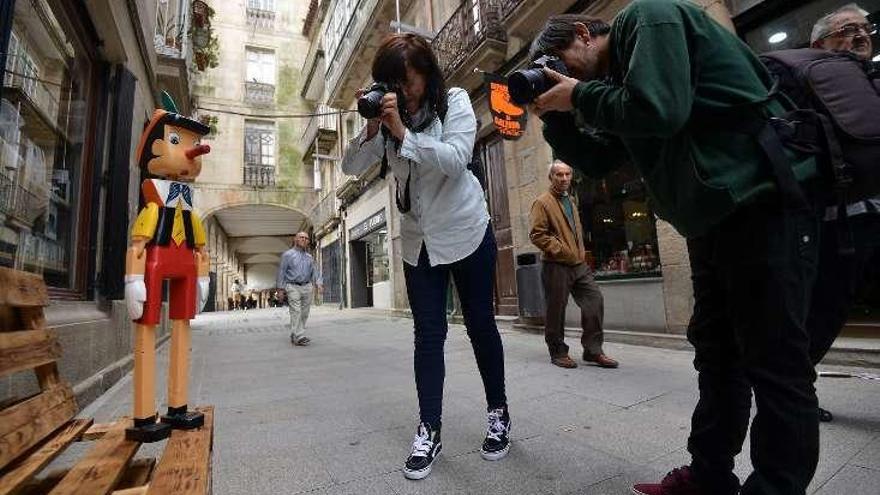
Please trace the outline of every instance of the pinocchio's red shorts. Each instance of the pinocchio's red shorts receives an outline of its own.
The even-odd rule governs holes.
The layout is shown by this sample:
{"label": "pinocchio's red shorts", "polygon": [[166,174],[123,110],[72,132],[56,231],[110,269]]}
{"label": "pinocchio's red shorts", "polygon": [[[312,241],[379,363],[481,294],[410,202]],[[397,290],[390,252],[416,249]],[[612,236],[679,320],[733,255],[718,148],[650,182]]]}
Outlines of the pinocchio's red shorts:
{"label": "pinocchio's red shorts", "polygon": [[173,241],[167,246],[148,246],[146,256],[145,281],[147,296],[142,317],[136,323],[146,325],[157,325],[160,321],[162,298],[162,283],[164,279],[169,279],[169,317],[173,320],[190,320],[195,317],[198,273],[195,252],[184,243],[178,247]]}

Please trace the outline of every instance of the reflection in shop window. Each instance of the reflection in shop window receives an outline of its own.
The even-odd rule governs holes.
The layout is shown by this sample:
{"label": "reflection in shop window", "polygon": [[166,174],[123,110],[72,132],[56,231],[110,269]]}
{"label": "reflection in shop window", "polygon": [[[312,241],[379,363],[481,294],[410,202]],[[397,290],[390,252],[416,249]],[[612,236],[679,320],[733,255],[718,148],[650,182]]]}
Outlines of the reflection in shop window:
{"label": "reflection in shop window", "polygon": [[660,265],[654,216],[648,206],[643,182],[635,169],[628,163],[600,180],[588,178],[577,173],[573,186],[578,198],[580,216],[585,232],[585,243],[588,254],[588,259],[597,279],[607,279],[660,276]]}
{"label": "reflection in shop window", "polygon": [[73,288],[73,268],[75,264],[76,220],[86,112],[87,90],[91,85],[91,66],[75,39],[71,39],[47,3],[39,1],[16,1],[4,71],[2,99],[0,103],[0,265],[41,274],[50,287]]}
{"label": "reflection in shop window", "polygon": [[387,229],[383,228],[367,236],[364,240],[367,242],[368,254],[368,258],[370,261],[370,265],[368,286],[372,286],[378,283],[389,280],[389,261],[387,247]]}
{"label": "reflection in shop window", "polygon": [[[744,33],[743,36],[748,44],[755,52],[760,53],[776,50],[809,47],[812,27],[823,16],[845,5],[852,4],[852,0],[815,0],[805,4]],[[854,3],[870,13],[869,19],[876,24],[880,18],[880,0],[860,0]],[[875,56],[880,52],[880,40],[876,32],[872,37],[874,42]]]}

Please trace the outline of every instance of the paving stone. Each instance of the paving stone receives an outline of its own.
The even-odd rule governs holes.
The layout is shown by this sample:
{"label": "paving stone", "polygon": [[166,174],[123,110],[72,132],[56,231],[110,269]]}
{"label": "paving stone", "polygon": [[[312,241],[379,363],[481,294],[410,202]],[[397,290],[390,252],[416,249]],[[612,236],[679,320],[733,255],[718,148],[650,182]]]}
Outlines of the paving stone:
{"label": "paving stone", "polygon": [[[608,343],[605,351],[621,361],[620,369],[608,370],[583,365],[572,371],[551,366],[541,335],[503,331],[507,393],[513,424],[511,454],[499,462],[482,461],[478,451],[487,427],[485,395],[468,338],[460,325],[451,325],[446,346],[443,427],[444,450],[429,478],[416,482],[404,479],[400,470],[410,448],[419,414],[412,371],[412,321],[371,311],[315,307],[307,329],[314,345],[294,348],[289,342],[286,310],[276,309],[200,315],[193,324],[190,395],[192,405],[213,404],[216,408],[214,479],[215,493],[256,495],[284,493],[344,494],[552,494],[607,495],[627,493],[633,482],[658,480],[670,469],[689,462],[686,444],[691,413],[697,399],[692,353]],[[880,387],[868,380],[820,378],[817,384],[821,401],[832,409],[837,419],[822,428],[820,463],[810,492],[825,495],[877,493],[880,452]],[[130,374],[82,413],[104,421],[131,413]],[[165,408],[167,344],[157,354],[157,408]],[[751,472],[748,438],[736,463],[736,473],[743,479]],[[570,340],[575,358],[577,340]]]}

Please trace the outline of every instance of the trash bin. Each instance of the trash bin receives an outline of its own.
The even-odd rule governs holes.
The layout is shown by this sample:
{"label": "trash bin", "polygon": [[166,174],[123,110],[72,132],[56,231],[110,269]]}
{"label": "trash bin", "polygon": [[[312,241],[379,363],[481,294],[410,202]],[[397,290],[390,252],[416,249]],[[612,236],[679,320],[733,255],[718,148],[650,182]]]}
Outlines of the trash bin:
{"label": "trash bin", "polygon": [[545,303],[541,273],[542,267],[539,254],[534,252],[517,255],[516,278],[520,320],[524,323],[543,325],[545,310]]}

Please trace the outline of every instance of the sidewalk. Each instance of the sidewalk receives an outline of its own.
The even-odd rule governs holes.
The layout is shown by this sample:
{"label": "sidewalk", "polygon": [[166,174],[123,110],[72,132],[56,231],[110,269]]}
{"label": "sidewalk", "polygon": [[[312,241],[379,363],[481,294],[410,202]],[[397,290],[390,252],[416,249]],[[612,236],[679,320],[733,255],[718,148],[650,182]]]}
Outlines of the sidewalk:
{"label": "sidewalk", "polygon": [[[191,395],[193,405],[215,404],[214,493],[219,494],[551,494],[628,494],[631,482],[658,479],[669,469],[687,462],[685,447],[691,411],[696,399],[691,352],[608,343],[607,352],[622,362],[618,371],[582,366],[572,371],[550,366],[542,338],[519,331],[503,330],[508,395],[513,422],[513,447],[507,459],[493,463],[481,460],[478,451],[485,430],[485,406],[482,387],[463,326],[451,325],[446,351],[447,375],[444,407],[443,452],[429,478],[419,482],[405,480],[399,470],[409,450],[417,421],[417,407],[412,372],[412,321],[369,311],[314,308],[307,330],[313,342],[308,348],[290,346],[285,308],[201,315],[194,323]],[[817,384],[821,402],[835,413],[837,421],[822,426],[822,456],[810,493],[825,495],[876,495],[880,480],[880,381],[821,378]],[[125,379],[82,412],[102,422],[131,412],[131,380]],[[163,386],[168,347],[160,353],[158,385]],[[742,477],[750,470],[747,454],[738,457],[737,470]],[[837,370],[877,372],[871,369],[823,367]]]}

